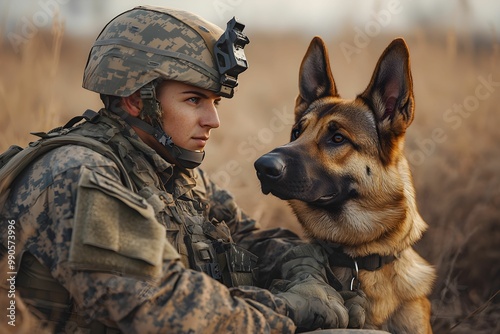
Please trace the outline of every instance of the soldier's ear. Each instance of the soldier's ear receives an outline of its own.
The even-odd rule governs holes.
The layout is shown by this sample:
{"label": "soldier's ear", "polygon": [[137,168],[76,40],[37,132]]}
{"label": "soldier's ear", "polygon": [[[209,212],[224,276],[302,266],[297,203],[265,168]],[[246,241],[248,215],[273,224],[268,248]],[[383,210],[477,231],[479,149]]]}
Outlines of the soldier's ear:
{"label": "soldier's ear", "polygon": [[122,97],[120,102],[121,104],[122,109],[128,113],[132,116],[137,117],[139,116],[143,108],[143,102],[140,96],[140,91],[137,91],[131,95],[126,97]]}
{"label": "soldier's ear", "polygon": [[320,98],[328,96],[338,96],[336,87],[331,70],[327,48],[323,41],[320,37],[314,37],[311,42],[301,64],[299,72],[299,94],[296,100],[296,119],[300,118],[303,111],[314,101]]}

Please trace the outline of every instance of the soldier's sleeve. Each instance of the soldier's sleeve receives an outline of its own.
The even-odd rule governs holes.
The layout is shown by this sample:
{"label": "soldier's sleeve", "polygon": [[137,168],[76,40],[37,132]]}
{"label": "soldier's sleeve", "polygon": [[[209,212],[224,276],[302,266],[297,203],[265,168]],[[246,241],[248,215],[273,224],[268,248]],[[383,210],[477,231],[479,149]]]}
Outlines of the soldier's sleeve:
{"label": "soldier's sleeve", "polygon": [[200,178],[204,180],[204,184],[206,189],[206,194],[210,207],[210,211],[209,215],[220,221],[224,220],[229,227],[231,231],[233,239],[237,244],[247,249],[259,257],[256,281],[257,286],[268,288],[273,279],[278,277],[273,276],[276,265],[276,260],[289,249],[295,246],[303,243],[299,236],[289,230],[283,228],[263,229],[260,226],[255,220],[246,215],[236,203],[232,195],[226,190],[219,187],[211,181],[207,175],[201,170],[199,170]]}
{"label": "soldier's sleeve", "polygon": [[[163,260],[159,279],[154,281],[118,272],[108,272],[91,267],[75,269],[70,260],[71,246],[75,224],[75,208],[78,201],[78,186],[84,170],[91,170],[108,179],[107,185],[112,192],[113,182],[119,182],[118,170],[112,161],[89,149],[78,146],[64,146],[44,156],[20,176],[13,188],[7,208],[26,237],[24,248],[49,269],[53,277],[68,290],[75,304],[88,320],[96,319],[108,325],[119,327],[125,333],[185,333],[192,332],[215,333],[230,332],[253,333],[293,333],[295,327],[292,321],[285,316],[286,308],[282,301],[264,290],[230,290],[202,273],[186,270],[176,258]],[[150,245],[144,242],[136,245],[138,249],[146,249]]]}
{"label": "soldier's sleeve", "polygon": [[136,279],[101,273],[79,272],[73,278],[71,286],[71,294],[77,298],[78,305],[88,312],[91,317],[118,327],[127,333],[248,333],[294,333],[295,327],[292,320],[281,314],[285,312],[286,307],[281,300],[276,298],[266,290],[255,288],[229,289],[202,273],[186,269],[177,261],[170,261],[164,264],[164,272],[169,273],[163,276],[161,283],[157,286],[145,283]]}

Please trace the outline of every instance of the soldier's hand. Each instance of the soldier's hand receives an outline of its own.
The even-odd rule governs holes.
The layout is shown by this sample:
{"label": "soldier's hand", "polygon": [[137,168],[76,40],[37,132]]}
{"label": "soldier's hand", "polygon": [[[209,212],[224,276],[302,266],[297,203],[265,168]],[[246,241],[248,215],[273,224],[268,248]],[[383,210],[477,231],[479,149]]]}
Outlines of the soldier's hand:
{"label": "soldier's hand", "polygon": [[368,301],[365,294],[360,290],[356,291],[340,291],[340,295],[344,298],[344,304],[348,311],[349,319],[348,328],[363,328],[364,326],[366,315],[366,311],[365,311],[368,307]]}
{"label": "soldier's hand", "polygon": [[346,328],[349,321],[347,309],[344,305],[344,301],[340,294],[330,285],[327,278],[326,269],[329,264],[328,257],[323,248],[316,244],[308,243],[294,247],[285,253],[281,259],[280,267],[281,279],[273,283],[270,290],[287,301],[289,314],[299,328],[310,330],[321,328]]}
{"label": "soldier's hand", "polygon": [[299,279],[289,283],[284,287],[281,288],[286,291],[275,294],[280,298],[284,299],[287,305],[288,315],[295,323],[299,330],[313,330],[323,328],[345,328],[349,320],[348,311],[344,305],[344,301],[340,294],[333,288],[327,284],[306,273],[301,277],[296,277]]}

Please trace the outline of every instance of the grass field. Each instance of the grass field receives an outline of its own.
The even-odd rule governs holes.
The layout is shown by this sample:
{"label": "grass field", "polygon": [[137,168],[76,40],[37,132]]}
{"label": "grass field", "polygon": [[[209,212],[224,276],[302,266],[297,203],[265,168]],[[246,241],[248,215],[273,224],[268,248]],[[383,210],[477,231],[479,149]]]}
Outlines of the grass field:
{"label": "grass field", "polygon": [[[498,292],[500,287],[500,134],[500,78],[498,37],[486,36],[459,35],[449,31],[431,31],[417,30],[404,36],[410,46],[416,103],[416,117],[408,132],[406,149],[413,172],[420,211],[430,228],[417,246],[420,253],[436,267],[439,276],[431,297],[433,308],[433,326],[436,333],[492,333],[500,331],[500,309]],[[205,169],[212,174],[216,182],[230,190],[236,197],[239,205],[265,227],[286,226],[300,234],[300,229],[287,204],[272,197],[262,195],[252,164],[257,157],[288,140],[294,101],[297,91],[298,67],[312,36],[304,37],[292,35],[254,35],[246,52],[251,68],[241,76],[239,90],[233,100],[223,101],[220,108],[221,128],[214,131],[207,149]],[[0,151],[12,144],[25,145],[36,138],[28,134],[32,131],[45,131],[61,124],[88,108],[96,110],[101,106],[98,96],[81,88],[81,80],[86,59],[92,40],[67,39],[58,26],[51,32],[41,33],[27,42],[19,53],[15,53],[4,39],[0,53],[2,68],[0,76]],[[338,46],[343,42],[352,43],[354,36],[346,32],[343,36],[326,39],[337,87],[343,97],[353,97],[367,85],[378,57],[394,36],[378,35],[349,59]]]}

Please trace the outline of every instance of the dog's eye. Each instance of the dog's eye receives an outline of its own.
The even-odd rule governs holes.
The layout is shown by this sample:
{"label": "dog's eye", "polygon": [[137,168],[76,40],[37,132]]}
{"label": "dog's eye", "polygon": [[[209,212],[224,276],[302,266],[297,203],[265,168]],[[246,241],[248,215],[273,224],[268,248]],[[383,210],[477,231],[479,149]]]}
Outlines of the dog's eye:
{"label": "dog's eye", "polygon": [[343,135],[339,133],[335,133],[332,137],[331,139],[334,144],[339,144],[343,143],[346,139]]}
{"label": "dog's eye", "polygon": [[294,128],[293,130],[292,128],[291,135],[291,141],[293,141],[297,139],[300,135],[300,128]]}

